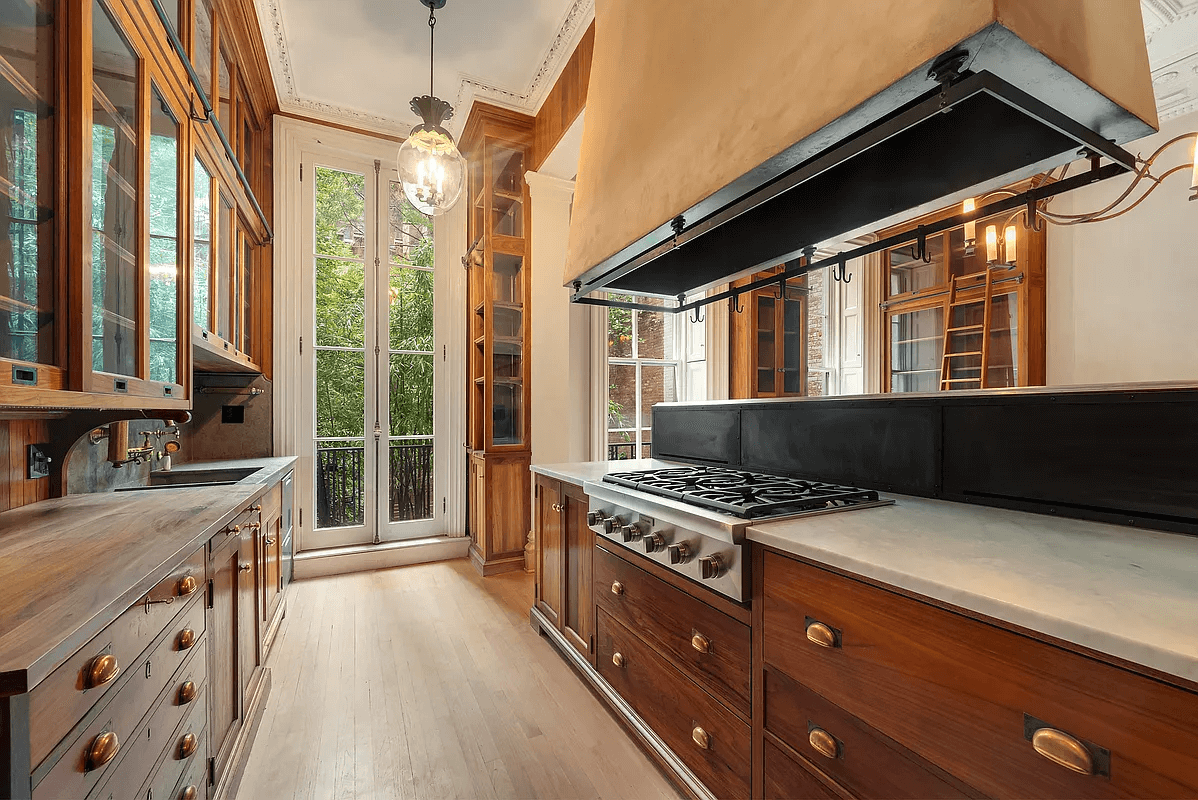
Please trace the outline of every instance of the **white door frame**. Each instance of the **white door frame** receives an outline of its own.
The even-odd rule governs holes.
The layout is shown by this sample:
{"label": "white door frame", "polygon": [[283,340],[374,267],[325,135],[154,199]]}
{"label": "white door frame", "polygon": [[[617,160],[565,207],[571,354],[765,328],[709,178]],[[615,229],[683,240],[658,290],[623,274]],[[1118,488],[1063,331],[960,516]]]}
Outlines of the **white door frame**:
{"label": "white door frame", "polygon": [[[314,328],[314,272],[312,254],[313,220],[304,218],[306,195],[312,193],[313,164],[360,171],[377,160],[381,161],[380,193],[393,171],[398,143],[288,118],[275,117],[275,239],[274,346],[275,454],[297,456],[297,551],[361,542],[361,529],[334,529],[314,534],[316,510],[314,505],[315,447],[308,421],[313,418],[312,332]],[[374,526],[383,539],[396,538],[385,529],[402,526],[401,536],[464,535],[465,501],[465,452],[455,444],[465,439],[464,399],[455,379],[465,373],[464,269],[453,269],[465,237],[465,213],[457,210],[437,218],[434,233],[435,264],[434,269],[434,339],[436,351],[434,358],[434,518],[430,521]],[[384,477],[369,469],[364,479],[380,490],[385,486]],[[374,378],[368,368],[366,391],[374,392]],[[367,230],[373,230],[373,208],[367,208]],[[372,423],[365,432],[368,447],[373,444]],[[385,433],[389,430],[384,409],[379,419]],[[373,331],[367,331],[367,350],[373,347]],[[387,503],[378,503],[380,521]],[[387,305],[377,296],[379,310]]]}

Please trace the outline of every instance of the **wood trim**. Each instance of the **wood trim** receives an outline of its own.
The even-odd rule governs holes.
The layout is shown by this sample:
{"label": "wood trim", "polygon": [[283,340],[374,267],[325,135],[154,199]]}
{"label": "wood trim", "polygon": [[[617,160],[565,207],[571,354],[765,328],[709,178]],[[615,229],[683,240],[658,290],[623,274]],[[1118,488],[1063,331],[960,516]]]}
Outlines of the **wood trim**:
{"label": "wood trim", "polygon": [[763,629],[764,613],[764,594],[763,573],[764,547],[749,545],[751,600],[751,668],[750,672],[751,702],[752,752],[751,797],[764,797],[765,788],[764,743],[765,702],[764,697],[764,653],[761,633]]}
{"label": "wood trim", "polygon": [[333,122],[318,118],[300,114],[286,110],[274,111],[274,116],[290,119],[310,124],[322,126],[349,133],[401,144],[407,138],[394,135],[386,134],[338,122]]}
{"label": "wood trim", "polygon": [[534,128],[534,144],[531,161],[531,170],[538,170],[586,105],[594,46],[595,24],[593,20],[560,73],[554,85],[536,113]]}

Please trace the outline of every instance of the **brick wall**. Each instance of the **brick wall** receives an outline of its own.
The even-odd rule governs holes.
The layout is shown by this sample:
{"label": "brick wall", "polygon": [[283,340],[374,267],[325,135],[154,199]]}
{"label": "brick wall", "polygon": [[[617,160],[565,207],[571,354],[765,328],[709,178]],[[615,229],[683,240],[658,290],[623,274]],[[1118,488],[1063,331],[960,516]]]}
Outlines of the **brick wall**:
{"label": "brick wall", "polygon": [[824,367],[824,343],[826,331],[825,286],[827,278],[827,269],[813,272],[807,275],[807,289],[808,287],[806,314],[807,339],[806,344],[807,396],[823,396],[825,392],[825,373],[814,370]]}

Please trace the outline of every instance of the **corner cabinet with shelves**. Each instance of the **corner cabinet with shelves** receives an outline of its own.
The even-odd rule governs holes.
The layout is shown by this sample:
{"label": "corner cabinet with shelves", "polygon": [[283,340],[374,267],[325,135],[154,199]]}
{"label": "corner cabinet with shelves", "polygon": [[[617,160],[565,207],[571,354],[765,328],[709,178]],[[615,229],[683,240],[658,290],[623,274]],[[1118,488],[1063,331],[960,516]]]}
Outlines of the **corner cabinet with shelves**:
{"label": "corner cabinet with shelves", "polygon": [[531,388],[528,371],[529,364],[531,287],[531,215],[529,193],[523,174],[530,167],[534,118],[477,102],[462,134],[462,148],[469,164],[467,251],[462,263],[467,270],[467,423],[469,532],[472,538],[471,559],[484,575],[524,568],[524,549],[531,523]]}

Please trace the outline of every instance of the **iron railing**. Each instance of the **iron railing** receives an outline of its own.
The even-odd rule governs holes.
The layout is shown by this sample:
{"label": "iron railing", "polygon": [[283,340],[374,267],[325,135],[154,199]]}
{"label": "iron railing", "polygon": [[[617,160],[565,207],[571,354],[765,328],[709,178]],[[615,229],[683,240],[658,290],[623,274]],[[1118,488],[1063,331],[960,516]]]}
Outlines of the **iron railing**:
{"label": "iron railing", "polygon": [[[362,525],[365,521],[365,490],[364,449],[360,447],[318,447],[316,471],[317,527],[324,528]],[[433,443],[424,441],[417,443],[400,442],[391,444],[388,459],[389,517],[392,522],[432,518],[433,514]]]}
{"label": "iron railing", "polygon": [[[637,446],[635,442],[628,442],[626,443],[609,443],[608,448],[608,460],[629,460],[638,458],[637,453]],[[646,441],[641,444],[641,458],[651,458],[651,443]]]}

